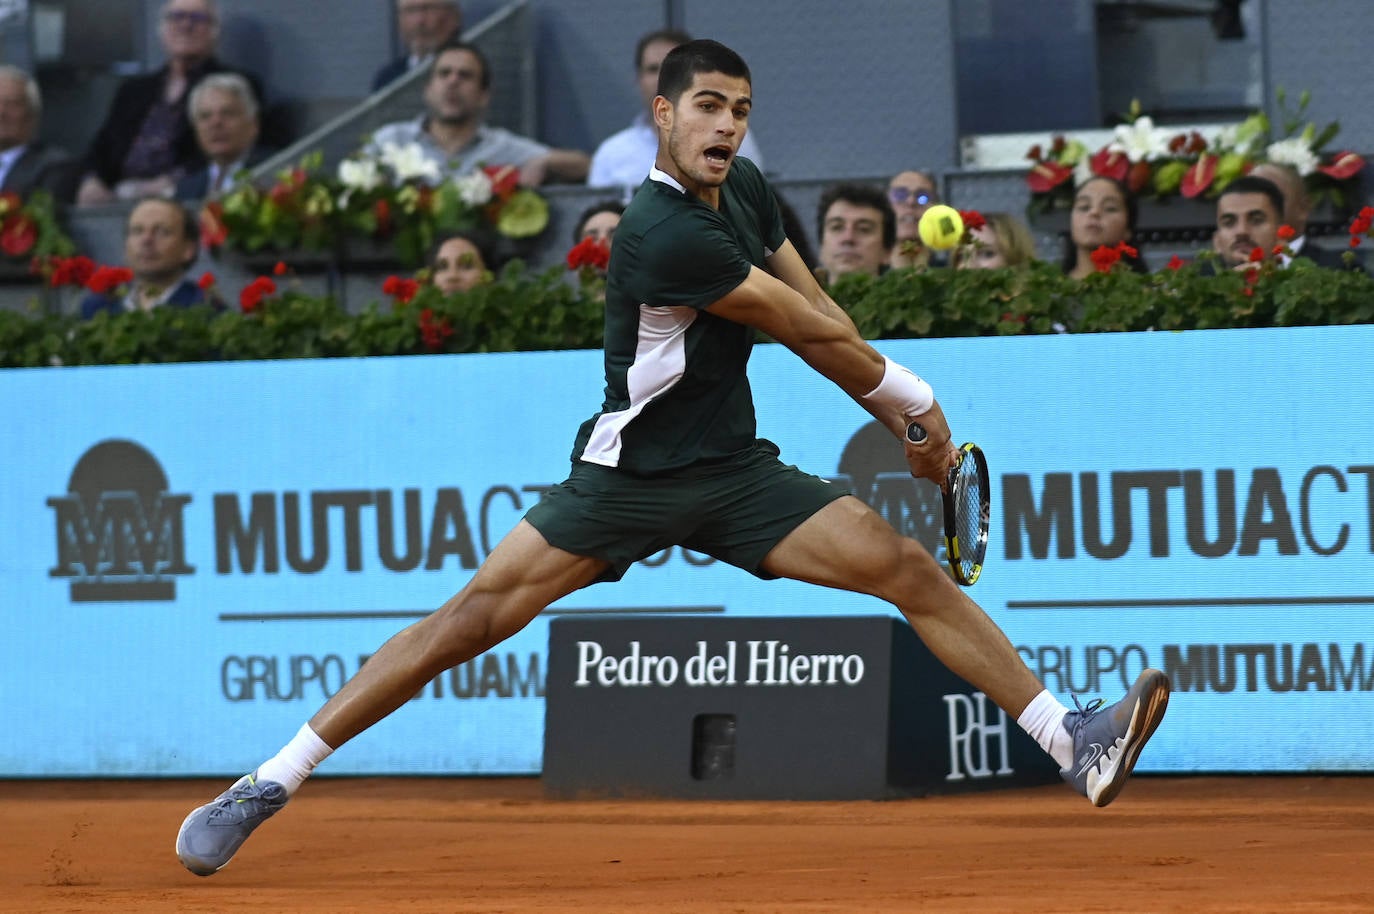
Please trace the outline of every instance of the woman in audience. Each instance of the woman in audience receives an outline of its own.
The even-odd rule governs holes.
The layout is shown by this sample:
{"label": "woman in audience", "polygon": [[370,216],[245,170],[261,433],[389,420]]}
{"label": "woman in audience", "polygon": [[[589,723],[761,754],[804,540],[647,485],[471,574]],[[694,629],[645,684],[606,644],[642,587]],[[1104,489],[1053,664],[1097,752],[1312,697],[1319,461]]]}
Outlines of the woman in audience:
{"label": "woman in audience", "polygon": [[1003,211],[984,214],[985,225],[971,230],[973,243],[961,246],[954,259],[956,269],[971,269],[1021,268],[1029,264],[1035,259],[1036,250],[1034,238],[1030,230],[1022,220]]}
{"label": "woman in audience", "polygon": [[[1101,246],[1111,248],[1123,242],[1130,244],[1135,232],[1138,214],[1136,201],[1124,184],[1112,178],[1095,175],[1077,187],[1070,217],[1070,230],[1066,239],[1065,254],[1062,265],[1065,274],[1080,280],[1097,271],[1090,254]],[[1134,272],[1145,273],[1150,271],[1140,256],[1123,255],[1119,260]]]}
{"label": "woman in audience", "polygon": [[575,225],[572,238],[574,245],[590,237],[610,247],[616,228],[625,209],[625,205],[616,200],[607,200],[592,205],[582,212]]}
{"label": "woman in audience", "polygon": [[[107,115],[86,156],[86,173],[77,192],[77,204],[88,205],[153,196],[170,196],[180,175],[202,161],[186,111],[190,92],[206,75],[230,69],[214,57],[219,33],[218,9],[213,0],[167,0],[160,12],[159,37],[168,62],[158,71],[128,78],[119,87]],[[255,78],[244,73],[260,103],[262,94]]]}
{"label": "woman in audience", "polygon": [[468,291],[493,280],[494,257],[486,241],[477,233],[461,232],[444,237],[437,246],[431,261],[431,282],[445,295]]}

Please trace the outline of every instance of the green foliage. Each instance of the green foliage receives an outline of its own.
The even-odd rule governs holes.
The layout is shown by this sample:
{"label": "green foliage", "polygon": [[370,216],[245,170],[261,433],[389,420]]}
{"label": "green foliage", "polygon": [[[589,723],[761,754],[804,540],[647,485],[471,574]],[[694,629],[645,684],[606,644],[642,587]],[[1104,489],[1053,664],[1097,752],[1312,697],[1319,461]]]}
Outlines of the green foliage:
{"label": "green foliage", "polygon": [[[39,312],[0,311],[0,368],[256,359],[358,357],[600,348],[604,316],[597,283],[578,284],[562,267],[531,274],[515,261],[492,282],[465,293],[446,296],[424,285],[408,303],[380,299],[356,315],[343,310],[333,300],[289,290],[266,298],[254,313],[217,312],[205,307],[97,316],[89,321]],[[842,277],[831,291],[867,339],[1027,335],[1060,332],[1109,332],[1374,323],[1374,279],[1362,272],[1326,270],[1300,259],[1286,270],[1266,263],[1249,282],[1243,274],[1226,270],[1215,276],[1199,274],[1212,259],[1205,254],[1198,263],[1143,276],[1118,268],[1077,282],[1046,263],[1023,270],[896,270],[877,278],[855,275]]]}

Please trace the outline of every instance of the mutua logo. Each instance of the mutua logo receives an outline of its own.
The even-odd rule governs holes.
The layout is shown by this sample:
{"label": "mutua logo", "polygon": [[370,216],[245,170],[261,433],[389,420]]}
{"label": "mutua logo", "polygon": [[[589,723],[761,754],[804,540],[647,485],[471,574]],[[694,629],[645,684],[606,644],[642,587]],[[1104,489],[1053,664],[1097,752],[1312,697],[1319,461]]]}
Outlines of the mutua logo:
{"label": "mutua logo", "polygon": [[48,576],[70,579],[71,602],[124,601],[174,601],[176,576],[195,572],[185,559],[183,511],[191,496],[170,494],[166,475],[157,460],[142,446],[127,440],[105,440],[91,447],[78,461],[70,476],[67,495],[48,498],[46,504],[55,510],[57,561]]}

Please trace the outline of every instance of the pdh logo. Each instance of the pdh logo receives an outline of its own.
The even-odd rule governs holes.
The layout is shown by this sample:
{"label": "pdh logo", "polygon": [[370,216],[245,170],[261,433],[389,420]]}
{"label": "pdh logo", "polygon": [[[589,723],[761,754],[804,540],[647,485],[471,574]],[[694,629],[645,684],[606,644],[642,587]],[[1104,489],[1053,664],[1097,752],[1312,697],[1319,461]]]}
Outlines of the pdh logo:
{"label": "pdh logo", "polygon": [[67,496],[48,498],[47,503],[56,513],[57,564],[49,572],[50,577],[71,578],[70,595],[73,602],[116,601],[166,601],[175,600],[175,575],[192,574],[195,569],[186,563],[183,530],[183,508],[192,498],[188,495],[169,495],[167,477],[156,459],[140,445],[127,440],[110,440],[97,443],[80,458],[70,476]]}

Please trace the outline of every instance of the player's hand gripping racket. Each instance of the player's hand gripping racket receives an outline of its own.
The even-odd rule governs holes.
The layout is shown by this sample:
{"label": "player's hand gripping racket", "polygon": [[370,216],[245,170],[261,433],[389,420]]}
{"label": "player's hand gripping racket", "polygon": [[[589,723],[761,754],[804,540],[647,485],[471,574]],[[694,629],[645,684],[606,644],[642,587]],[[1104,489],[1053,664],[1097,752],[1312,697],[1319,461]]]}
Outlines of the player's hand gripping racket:
{"label": "player's hand gripping racket", "polygon": [[[969,441],[961,446],[958,460],[950,470],[943,494],[943,515],[948,563],[957,582],[962,585],[972,585],[980,575],[986,554],[990,524],[990,486],[986,461],[982,449]],[[912,421],[907,428],[907,438],[914,443],[920,443],[928,437],[925,428]]]}

